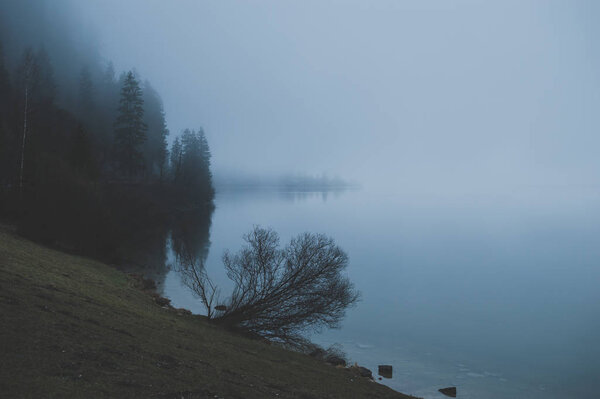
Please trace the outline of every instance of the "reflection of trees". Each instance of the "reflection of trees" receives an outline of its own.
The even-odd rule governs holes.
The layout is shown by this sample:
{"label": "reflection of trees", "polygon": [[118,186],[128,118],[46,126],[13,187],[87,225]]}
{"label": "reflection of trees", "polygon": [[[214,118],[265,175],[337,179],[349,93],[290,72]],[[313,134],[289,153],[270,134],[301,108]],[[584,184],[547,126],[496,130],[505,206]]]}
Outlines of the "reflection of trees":
{"label": "reflection of trees", "polygon": [[121,242],[117,261],[126,271],[143,274],[146,277],[155,280],[158,285],[163,284],[166,273],[167,251],[166,241],[167,239],[167,228],[157,228],[148,231],[140,232],[130,239]]}
{"label": "reflection of trees", "polygon": [[280,191],[278,192],[281,199],[291,202],[301,202],[314,199],[320,199],[324,202],[326,202],[331,194],[334,198],[338,198],[348,190],[345,188],[334,188],[325,190],[314,191]]}
{"label": "reflection of trees", "polygon": [[211,208],[184,214],[172,227],[171,234],[171,246],[176,258],[175,261],[175,269],[179,272],[184,284],[190,288],[200,299],[208,310],[208,315],[210,319],[214,303],[218,298],[218,290],[206,273],[204,265],[208,255],[210,244],[210,231],[211,219],[213,208]]}
{"label": "reflection of trees", "polygon": [[121,243],[118,259],[119,263],[128,271],[142,274],[156,281],[157,285],[161,286],[165,279],[167,271],[168,256],[168,249],[167,240],[171,231],[171,241],[172,249],[178,261],[184,257],[203,264],[208,254],[210,244],[209,235],[212,213],[214,208],[212,206],[205,209],[185,212],[172,219],[170,223],[155,229],[139,232],[130,239]]}
{"label": "reflection of trees", "polygon": [[210,230],[213,207],[187,212],[179,216],[171,227],[171,239],[172,249],[178,261],[184,259],[198,263],[203,264],[208,255],[210,244]]}

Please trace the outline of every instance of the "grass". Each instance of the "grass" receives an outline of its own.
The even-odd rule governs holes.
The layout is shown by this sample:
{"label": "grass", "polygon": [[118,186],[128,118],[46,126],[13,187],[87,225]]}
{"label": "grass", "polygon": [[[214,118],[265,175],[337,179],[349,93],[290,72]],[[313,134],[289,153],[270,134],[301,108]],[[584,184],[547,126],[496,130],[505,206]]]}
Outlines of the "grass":
{"label": "grass", "polygon": [[100,262],[66,254],[40,246],[0,229],[0,392],[3,397],[22,398],[306,398],[410,398],[384,386],[356,376],[346,370],[327,365],[307,356],[234,334],[213,325],[200,316],[181,314],[159,307],[149,295],[136,288],[128,276]]}

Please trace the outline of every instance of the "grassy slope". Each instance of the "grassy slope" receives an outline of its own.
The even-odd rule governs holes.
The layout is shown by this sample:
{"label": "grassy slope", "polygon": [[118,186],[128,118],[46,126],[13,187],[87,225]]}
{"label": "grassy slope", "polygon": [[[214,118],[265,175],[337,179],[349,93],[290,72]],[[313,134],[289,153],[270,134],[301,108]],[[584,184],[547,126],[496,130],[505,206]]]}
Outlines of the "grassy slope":
{"label": "grassy slope", "polygon": [[35,244],[0,230],[0,392],[7,398],[94,398],[98,397],[189,398],[408,398],[381,385],[352,376],[350,372],[323,364],[306,356],[238,336],[217,328],[198,316],[180,315],[157,306],[148,295],[134,288],[127,276],[99,262],[58,252]]}

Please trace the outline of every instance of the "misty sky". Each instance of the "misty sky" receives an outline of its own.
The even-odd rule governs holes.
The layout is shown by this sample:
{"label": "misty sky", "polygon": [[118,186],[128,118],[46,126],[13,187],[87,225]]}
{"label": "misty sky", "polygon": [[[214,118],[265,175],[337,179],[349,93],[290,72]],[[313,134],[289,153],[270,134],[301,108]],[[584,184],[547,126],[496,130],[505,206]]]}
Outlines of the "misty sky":
{"label": "misty sky", "polygon": [[135,67],[143,77],[148,78],[163,97],[170,130],[178,133],[182,128],[204,126],[213,151],[215,170],[237,170],[253,173],[299,172],[336,174],[363,182],[386,181],[408,186],[413,185],[579,184],[598,184],[600,132],[600,67],[599,34],[600,1],[295,1],[97,0],[71,1],[84,20],[98,34],[101,56],[113,60],[118,71]]}

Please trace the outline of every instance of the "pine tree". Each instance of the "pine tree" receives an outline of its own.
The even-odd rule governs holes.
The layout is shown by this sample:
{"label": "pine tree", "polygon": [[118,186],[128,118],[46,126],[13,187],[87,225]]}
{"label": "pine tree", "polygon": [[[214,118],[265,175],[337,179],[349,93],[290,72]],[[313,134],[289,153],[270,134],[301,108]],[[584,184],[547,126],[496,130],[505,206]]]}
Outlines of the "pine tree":
{"label": "pine tree", "polygon": [[162,179],[168,151],[167,146],[167,137],[169,133],[166,123],[166,119],[162,100],[160,96],[147,80],[144,84],[144,100],[145,116],[144,120],[148,127],[147,134],[148,138],[144,146],[144,153],[146,162],[147,172],[152,176],[156,176]]}
{"label": "pine tree", "polygon": [[206,173],[210,178],[210,163],[211,155],[209,146],[203,129],[200,128],[197,135],[198,137],[200,148],[200,156]]}
{"label": "pine tree", "polygon": [[130,179],[136,176],[143,168],[143,155],[141,149],[141,145],[145,142],[147,126],[143,121],[144,114],[142,92],[139,83],[131,70],[126,76],[121,91],[121,95],[119,103],[118,114],[115,124],[115,153],[117,162],[121,171],[126,173]]}
{"label": "pine tree", "polygon": [[201,169],[200,172],[201,177],[202,191],[207,197],[211,198],[214,194],[214,190],[212,184],[212,174],[210,170],[210,164],[211,155],[209,146],[203,129],[199,128],[198,137],[200,148]]}
{"label": "pine tree", "polygon": [[181,143],[179,137],[176,137],[172,145],[170,153],[170,163],[173,176],[173,179],[175,182],[179,180],[180,173],[182,160],[182,148]]}
{"label": "pine tree", "polygon": [[5,104],[10,96],[11,92],[10,81],[8,70],[6,69],[3,49],[1,41],[0,44],[0,107],[2,107],[1,113],[5,109]]}
{"label": "pine tree", "polygon": [[104,72],[101,77],[98,89],[98,95],[99,101],[105,109],[105,112],[114,113],[115,105],[118,100],[118,93],[119,91],[115,75],[115,71],[112,62],[109,62]]}
{"label": "pine tree", "polygon": [[98,152],[100,156],[99,161],[103,168],[106,168],[110,162],[114,151],[114,139],[112,134],[108,134],[113,128],[117,115],[117,111],[119,99],[119,88],[116,82],[115,75],[115,71],[112,63],[109,63],[104,71],[101,75],[95,91],[95,109],[94,114],[97,119],[94,122],[96,126],[89,131],[94,134],[96,143],[99,147]]}
{"label": "pine tree", "polygon": [[167,161],[168,153],[168,149],[167,136],[169,135],[169,131],[166,124],[166,120],[164,110],[161,110],[162,129],[161,130],[160,146],[157,153],[157,163],[159,167],[159,177],[162,182],[164,171]]}
{"label": "pine tree", "polygon": [[83,174],[92,179],[97,178],[97,171],[94,162],[93,155],[92,144],[88,135],[80,124],[75,131],[72,140],[70,150],[68,154],[68,159],[75,170]]}
{"label": "pine tree", "polygon": [[198,172],[200,168],[200,147],[198,138],[195,131],[189,129],[185,129],[182,135],[181,144],[182,142],[182,152],[183,154],[182,159],[181,176],[184,187],[189,190],[193,189],[196,185],[196,179],[198,176]]}
{"label": "pine tree", "polygon": [[54,71],[48,55],[45,48],[41,47],[37,52],[35,57],[39,75],[38,89],[37,96],[33,99],[46,106],[50,105],[54,102],[56,95],[56,85]]}
{"label": "pine tree", "polygon": [[11,113],[10,100],[12,95],[12,91],[10,83],[10,77],[8,71],[5,66],[2,43],[0,41],[0,185],[4,184],[14,178],[12,164],[15,157],[16,149],[14,145],[14,135],[9,133],[8,120]]}
{"label": "pine tree", "polygon": [[78,93],[78,100],[79,112],[82,117],[88,124],[90,119],[95,107],[95,91],[89,67],[84,66],[81,71],[80,75]]}
{"label": "pine tree", "polygon": [[103,85],[113,85],[115,82],[115,71],[114,66],[112,62],[109,62],[103,75],[102,80]]}
{"label": "pine tree", "polygon": [[198,132],[189,129],[185,129],[181,137],[181,159],[179,171],[176,175],[178,179],[177,184],[185,190],[191,197],[202,200],[212,199],[214,192],[212,185],[212,179],[210,169],[210,150],[203,130],[199,128]]}

